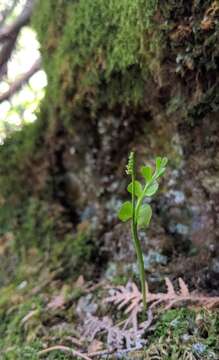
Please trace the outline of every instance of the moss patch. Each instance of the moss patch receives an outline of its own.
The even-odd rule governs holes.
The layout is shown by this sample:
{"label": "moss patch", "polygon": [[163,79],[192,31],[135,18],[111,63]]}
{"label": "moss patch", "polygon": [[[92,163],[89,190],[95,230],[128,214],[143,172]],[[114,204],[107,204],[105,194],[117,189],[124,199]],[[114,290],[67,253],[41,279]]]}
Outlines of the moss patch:
{"label": "moss patch", "polygon": [[[143,100],[144,90],[144,83],[147,78],[154,54],[160,48],[156,45],[157,37],[153,40],[153,16],[156,11],[158,3],[156,0],[147,1],[143,0],[104,1],[96,0],[83,0],[79,2],[70,1],[67,5],[62,2],[50,1],[39,1],[38,8],[34,18],[33,23],[38,33],[44,56],[44,65],[49,78],[48,95],[57,106],[65,104],[65,108],[86,101],[89,107],[98,108],[103,104],[128,103],[136,104]],[[147,39],[150,32],[150,43]],[[53,22],[54,16],[57,21]]]}

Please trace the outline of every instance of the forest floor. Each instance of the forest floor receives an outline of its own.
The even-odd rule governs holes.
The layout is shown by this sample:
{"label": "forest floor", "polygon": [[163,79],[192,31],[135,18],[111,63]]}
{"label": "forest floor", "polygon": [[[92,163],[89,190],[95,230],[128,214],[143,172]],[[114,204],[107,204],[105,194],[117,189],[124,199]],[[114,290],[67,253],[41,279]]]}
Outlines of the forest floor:
{"label": "forest floor", "polygon": [[[48,257],[39,253],[36,249],[32,248],[28,252],[16,271],[11,281],[0,289],[0,359],[7,360],[46,359],[50,360],[73,359],[150,359],[158,360],[179,359],[219,359],[219,312],[215,309],[210,310],[198,303],[192,305],[190,301],[176,301],[174,308],[170,308],[170,299],[162,301],[160,305],[148,311],[149,321],[142,320],[142,312],[139,306],[131,308],[127,305],[133,305],[139,294],[138,290],[127,287],[121,288],[121,285],[125,285],[128,279],[115,276],[111,284],[104,278],[86,281],[81,274],[76,281],[71,277],[66,277],[64,263]],[[117,306],[122,300],[116,299],[110,303],[102,301],[104,298],[115,295],[115,289],[117,289],[117,295],[124,292],[123,307]],[[143,324],[144,330],[139,333],[140,325],[136,339],[131,332],[134,326],[132,322],[136,320],[138,324]],[[131,330],[125,331],[121,325],[125,323]],[[167,281],[168,292],[172,292],[171,283]],[[187,296],[187,290],[181,282],[181,289]],[[139,314],[134,317],[133,309],[138,309]],[[162,300],[162,295],[167,294],[165,289],[158,299]],[[172,297],[179,295],[179,288]],[[130,295],[131,290],[135,292]]]}

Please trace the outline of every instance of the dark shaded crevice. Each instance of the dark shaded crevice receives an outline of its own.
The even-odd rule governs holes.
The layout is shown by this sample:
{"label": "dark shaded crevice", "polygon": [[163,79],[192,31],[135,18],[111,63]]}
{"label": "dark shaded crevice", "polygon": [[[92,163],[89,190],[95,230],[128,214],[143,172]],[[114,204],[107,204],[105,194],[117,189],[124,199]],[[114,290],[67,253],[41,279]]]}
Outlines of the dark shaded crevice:
{"label": "dark shaded crevice", "polygon": [[76,225],[79,221],[79,216],[75,207],[73,203],[69,203],[66,186],[66,178],[68,171],[65,165],[64,160],[64,156],[67,150],[68,146],[68,133],[63,125],[59,125],[54,135],[53,142],[53,148],[50,150],[52,154],[51,157],[51,166],[50,170],[51,174],[53,191],[52,198],[53,196],[54,201],[60,203],[65,210],[65,214],[70,223]]}

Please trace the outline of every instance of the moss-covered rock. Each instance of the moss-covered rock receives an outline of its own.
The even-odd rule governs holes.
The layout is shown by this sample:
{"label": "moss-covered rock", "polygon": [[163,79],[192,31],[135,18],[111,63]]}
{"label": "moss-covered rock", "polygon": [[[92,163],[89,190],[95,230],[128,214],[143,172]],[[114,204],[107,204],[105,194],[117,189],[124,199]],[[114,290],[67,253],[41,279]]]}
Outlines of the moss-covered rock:
{"label": "moss-covered rock", "polygon": [[33,23],[39,35],[44,56],[44,64],[49,80],[48,93],[54,107],[61,107],[62,114],[82,102],[91,108],[98,109],[103,105],[112,106],[118,103],[136,104],[143,100],[145,83],[154,57],[159,49],[156,37],[152,42],[147,35],[152,34],[153,24],[153,16],[157,8],[158,2],[141,0],[129,1],[83,1],[71,1],[67,3],[52,1],[39,1],[38,10],[34,17]]}

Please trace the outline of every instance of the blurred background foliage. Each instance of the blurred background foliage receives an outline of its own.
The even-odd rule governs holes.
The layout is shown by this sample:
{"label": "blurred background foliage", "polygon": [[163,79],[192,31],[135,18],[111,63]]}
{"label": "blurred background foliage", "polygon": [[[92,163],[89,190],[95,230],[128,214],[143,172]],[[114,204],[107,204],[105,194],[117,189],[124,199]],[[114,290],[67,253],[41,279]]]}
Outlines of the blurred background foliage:
{"label": "blurred background foliage", "polygon": [[[37,113],[40,102],[44,96],[44,90],[47,83],[47,79],[45,71],[41,70],[36,72],[22,87],[6,100],[0,102],[0,143],[3,143],[4,139],[15,130],[20,130],[24,124],[30,123],[36,120]],[[40,46],[35,31],[29,26],[24,26],[20,31],[13,53],[7,64],[7,71],[1,76],[0,87],[0,96],[8,91],[10,87],[17,79],[21,75],[28,71],[31,66],[40,56],[39,48]],[[24,6],[25,2],[24,0],[15,1],[11,0],[2,0],[0,4],[0,29],[6,26],[10,26],[20,14]],[[4,44],[0,44],[0,50],[2,49]],[[9,12],[4,20],[4,15]]]}

